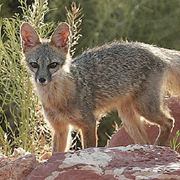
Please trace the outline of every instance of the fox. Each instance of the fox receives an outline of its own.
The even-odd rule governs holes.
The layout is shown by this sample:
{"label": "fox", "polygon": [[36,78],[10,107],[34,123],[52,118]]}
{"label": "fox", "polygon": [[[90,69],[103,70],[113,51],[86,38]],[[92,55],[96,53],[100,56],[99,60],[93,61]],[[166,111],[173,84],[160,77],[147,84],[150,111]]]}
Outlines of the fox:
{"label": "fox", "polygon": [[45,118],[49,121],[53,131],[53,152],[67,151],[69,146],[68,138],[70,131],[70,126],[80,129],[81,134],[82,148],[97,147],[98,140],[97,133],[98,124],[101,118],[109,112],[116,110],[126,130],[135,143],[142,145],[150,144],[142,119],[159,127],[159,134],[154,145],[164,146],[174,125],[174,120],[169,111],[165,103],[165,98],[166,94],[171,95],[179,93],[180,81],[180,52],[143,43],[138,42],[118,41],[114,41],[101,46],[86,50],[79,56],[71,58],[70,53],[70,44],[71,28],[65,21],[59,24],[49,39],[41,39],[33,26],[24,21],[20,29],[21,45],[27,67],[33,76],[38,96],[42,104]]}

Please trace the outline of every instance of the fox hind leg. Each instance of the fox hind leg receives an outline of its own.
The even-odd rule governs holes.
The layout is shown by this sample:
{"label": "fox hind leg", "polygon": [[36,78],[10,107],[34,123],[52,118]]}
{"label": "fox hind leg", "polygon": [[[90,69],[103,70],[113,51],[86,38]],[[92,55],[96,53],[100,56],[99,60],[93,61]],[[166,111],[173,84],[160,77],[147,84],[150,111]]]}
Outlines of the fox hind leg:
{"label": "fox hind leg", "polygon": [[151,122],[158,125],[160,131],[157,139],[156,140],[155,144],[158,145],[165,145],[165,144],[169,137],[169,135],[173,127],[174,121],[174,119],[169,116],[166,115],[163,111],[158,108],[154,111],[152,111],[143,106],[140,111],[141,115],[146,119]]}
{"label": "fox hind leg", "polygon": [[[155,144],[158,145],[165,145],[165,144],[169,137],[169,135],[173,127],[174,121],[174,119],[164,112],[162,108],[163,103],[161,99],[161,93],[157,90],[156,92],[150,90],[145,93],[137,98],[136,105],[137,110],[139,114],[145,118],[147,120],[159,126],[160,130],[158,137],[156,140]],[[154,88],[153,88],[154,90],[156,89]]]}
{"label": "fox hind leg", "polygon": [[141,116],[137,113],[135,109],[134,110],[133,101],[129,98],[127,98],[122,104],[121,102],[121,106],[118,110],[118,113],[120,117],[122,120],[124,126],[126,130],[131,137],[134,141],[135,143],[143,145],[146,144],[150,144],[148,137],[145,130],[142,122],[140,118]]}

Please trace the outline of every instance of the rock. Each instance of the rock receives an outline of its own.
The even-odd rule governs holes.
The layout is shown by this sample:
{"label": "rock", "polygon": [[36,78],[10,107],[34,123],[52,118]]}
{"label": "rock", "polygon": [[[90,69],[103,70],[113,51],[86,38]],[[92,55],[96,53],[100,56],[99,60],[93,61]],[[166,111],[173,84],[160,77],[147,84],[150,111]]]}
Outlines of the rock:
{"label": "rock", "polygon": [[[133,140],[126,131],[123,125],[122,125],[120,129],[113,135],[109,142],[108,147],[112,147],[125,146],[132,144],[135,144]],[[149,141],[150,139],[151,144],[154,144],[154,142],[156,138],[157,137],[159,132],[159,128],[156,125],[144,124],[146,131],[148,135]]]}
{"label": "rock", "polygon": [[[168,179],[176,180],[180,179],[180,155],[168,147],[162,147],[151,145],[147,145],[143,146],[139,145],[132,145],[133,141],[122,127],[113,137],[110,142],[109,146],[121,146],[119,147],[97,148],[90,148],[74,152],[60,153],[55,153],[50,157],[51,154],[45,154],[48,156],[42,156],[42,160],[49,158],[47,162],[38,164],[34,155],[30,154],[18,157],[7,157],[0,154],[0,180],[59,180],[57,179],[64,180],[129,180],[134,179],[138,180],[151,179],[157,180]],[[171,111],[172,115],[176,120],[174,129],[170,136],[169,140],[172,140],[175,135],[176,131],[180,129],[180,102],[178,97],[168,98],[167,103]],[[158,127],[152,125],[146,124],[147,132],[152,145],[158,135]],[[169,146],[169,142],[168,140],[167,146]]]}
{"label": "rock", "polygon": [[1,154],[0,155],[0,180],[23,180],[37,165],[38,164],[34,155],[32,154],[25,155],[17,157],[7,157]]}
{"label": "rock", "polygon": [[[173,137],[174,138],[177,131],[180,130],[180,97],[171,97],[166,100],[166,102],[170,110],[170,114],[174,117],[175,121],[175,125],[173,131],[172,131],[168,140],[166,144],[166,146],[170,146],[170,140],[172,141]],[[126,146],[130,144],[135,144],[131,137],[128,134],[125,130],[123,126],[122,126],[116,134],[114,134],[109,143],[108,147]],[[157,137],[159,132],[159,128],[155,125],[145,124],[145,126],[149,139],[152,145],[153,143],[154,145],[155,140]],[[180,137],[177,142],[178,144],[180,141]],[[179,151],[177,152],[180,152],[180,148]]]}
{"label": "rock", "polygon": [[138,179],[136,180],[145,179],[174,179],[180,179],[180,157],[178,153],[167,147],[162,147],[150,145],[143,146],[137,145],[130,145],[126,147],[102,148],[90,148],[74,152],[60,153],[55,153],[50,157],[48,161],[37,166],[25,179],[26,180],[87,180],[123,180]]}
{"label": "rock", "polygon": [[49,159],[52,154],[51,152],[47,152],[43,154],[39,159],[41,161],[47,161],[45,160]]}

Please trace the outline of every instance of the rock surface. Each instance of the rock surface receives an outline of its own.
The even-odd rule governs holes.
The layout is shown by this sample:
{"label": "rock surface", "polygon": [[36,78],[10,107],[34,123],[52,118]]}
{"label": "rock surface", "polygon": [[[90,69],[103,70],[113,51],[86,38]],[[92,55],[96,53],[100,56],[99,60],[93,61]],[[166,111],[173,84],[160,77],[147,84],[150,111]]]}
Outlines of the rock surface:
{"label": "rock surface", "polygon": [[87,180],[128,180],[135,179],[139,180],[142,179],[170,179],[174,180],[176,179],[180,179],[180,157],[178,153],[167,147],[161,147],[150,145],[145,146],[135,145],[130,145],[126,147],[102,148],[90,148],[83,150],[74,152],[64,153],[54,153],[47,162],[41,164],[34,169],[24,180]]}
{"label": "rock surface", "polygon": [[[140,180],[150,179],[159,180],[167,179],[176,180],[180,180],[180,155],[168,147],[161,147],[150,145],[143,146],[137,145],[133,145],[133,141],[122,127],[113,137],[110,142],[109,148],[91,148],[75,152],[59,153],[55,153],[46,161],[48,162],[38,164],[34,155],[31,154],[14,158],[7,157],[0,154],[0,180],[60,180],[129,180],[133,179]],[[174,129],[170,136],[169,140],[173,139],[175,135],[176,131],[180,129],[180,101],[178,97],[168,98],[167,102],[172,114],[176,121]],[[158,135],[158,126],[146,125],[148,135],[152,145]],[[169,147],[169,141],[166,143]],[[113,147],[115,146],[121,146],[119,147]],[[180,142],[178,139],[177,143]]]}
{"label": "rock surface", "polygon": [[0,180],[23,180],[37,165],[38,164],[34,155],[32,154],[30,154],[14,158],[15,157],[7,157],[1,154],[0,155]]}
{"label": "rock surface", "polygon": [[[178,130],[180,130],[180,97],[171,97],[166,100],[166,102],[170,110],[170,114],[174,117],[175,121],[174,129],[173,130],[170,135],[169,139],[166,144],[168,146],[170,146],[170,140],[172,141],[173,137],[174,138],[177,131]],[[130,144],[134,144],[134,142],[132,139],[125,130],[123,126],[122,126],[116,134],[114,134],[110,141],[108,147],[126,146]],[[159,132],[159,128],[155,125],[145,124],[145,126],[149,139],[152,145],[153,143],[154,145],[155,140],[157,137]],[[177,142],[178,144],[180,141],[180,137]],[[178,152],[180,153],[180,148]]]}

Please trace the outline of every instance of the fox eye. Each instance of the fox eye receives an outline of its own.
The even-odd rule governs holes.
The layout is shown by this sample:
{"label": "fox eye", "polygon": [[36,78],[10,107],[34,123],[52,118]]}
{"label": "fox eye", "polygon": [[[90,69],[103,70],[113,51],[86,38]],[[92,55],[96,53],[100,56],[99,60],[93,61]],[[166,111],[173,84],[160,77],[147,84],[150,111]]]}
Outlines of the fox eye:
{"label": "fox eye", "polygon": [[54,62],[50,64],[49,63],[48,67],[54,69],[52,68],[56,68],[59,64],[55,62]]}
{"label": "fox eye", "polygon": [[31,62],[30,65],[34,68],[38,68],[40,66],[35,62]]}

